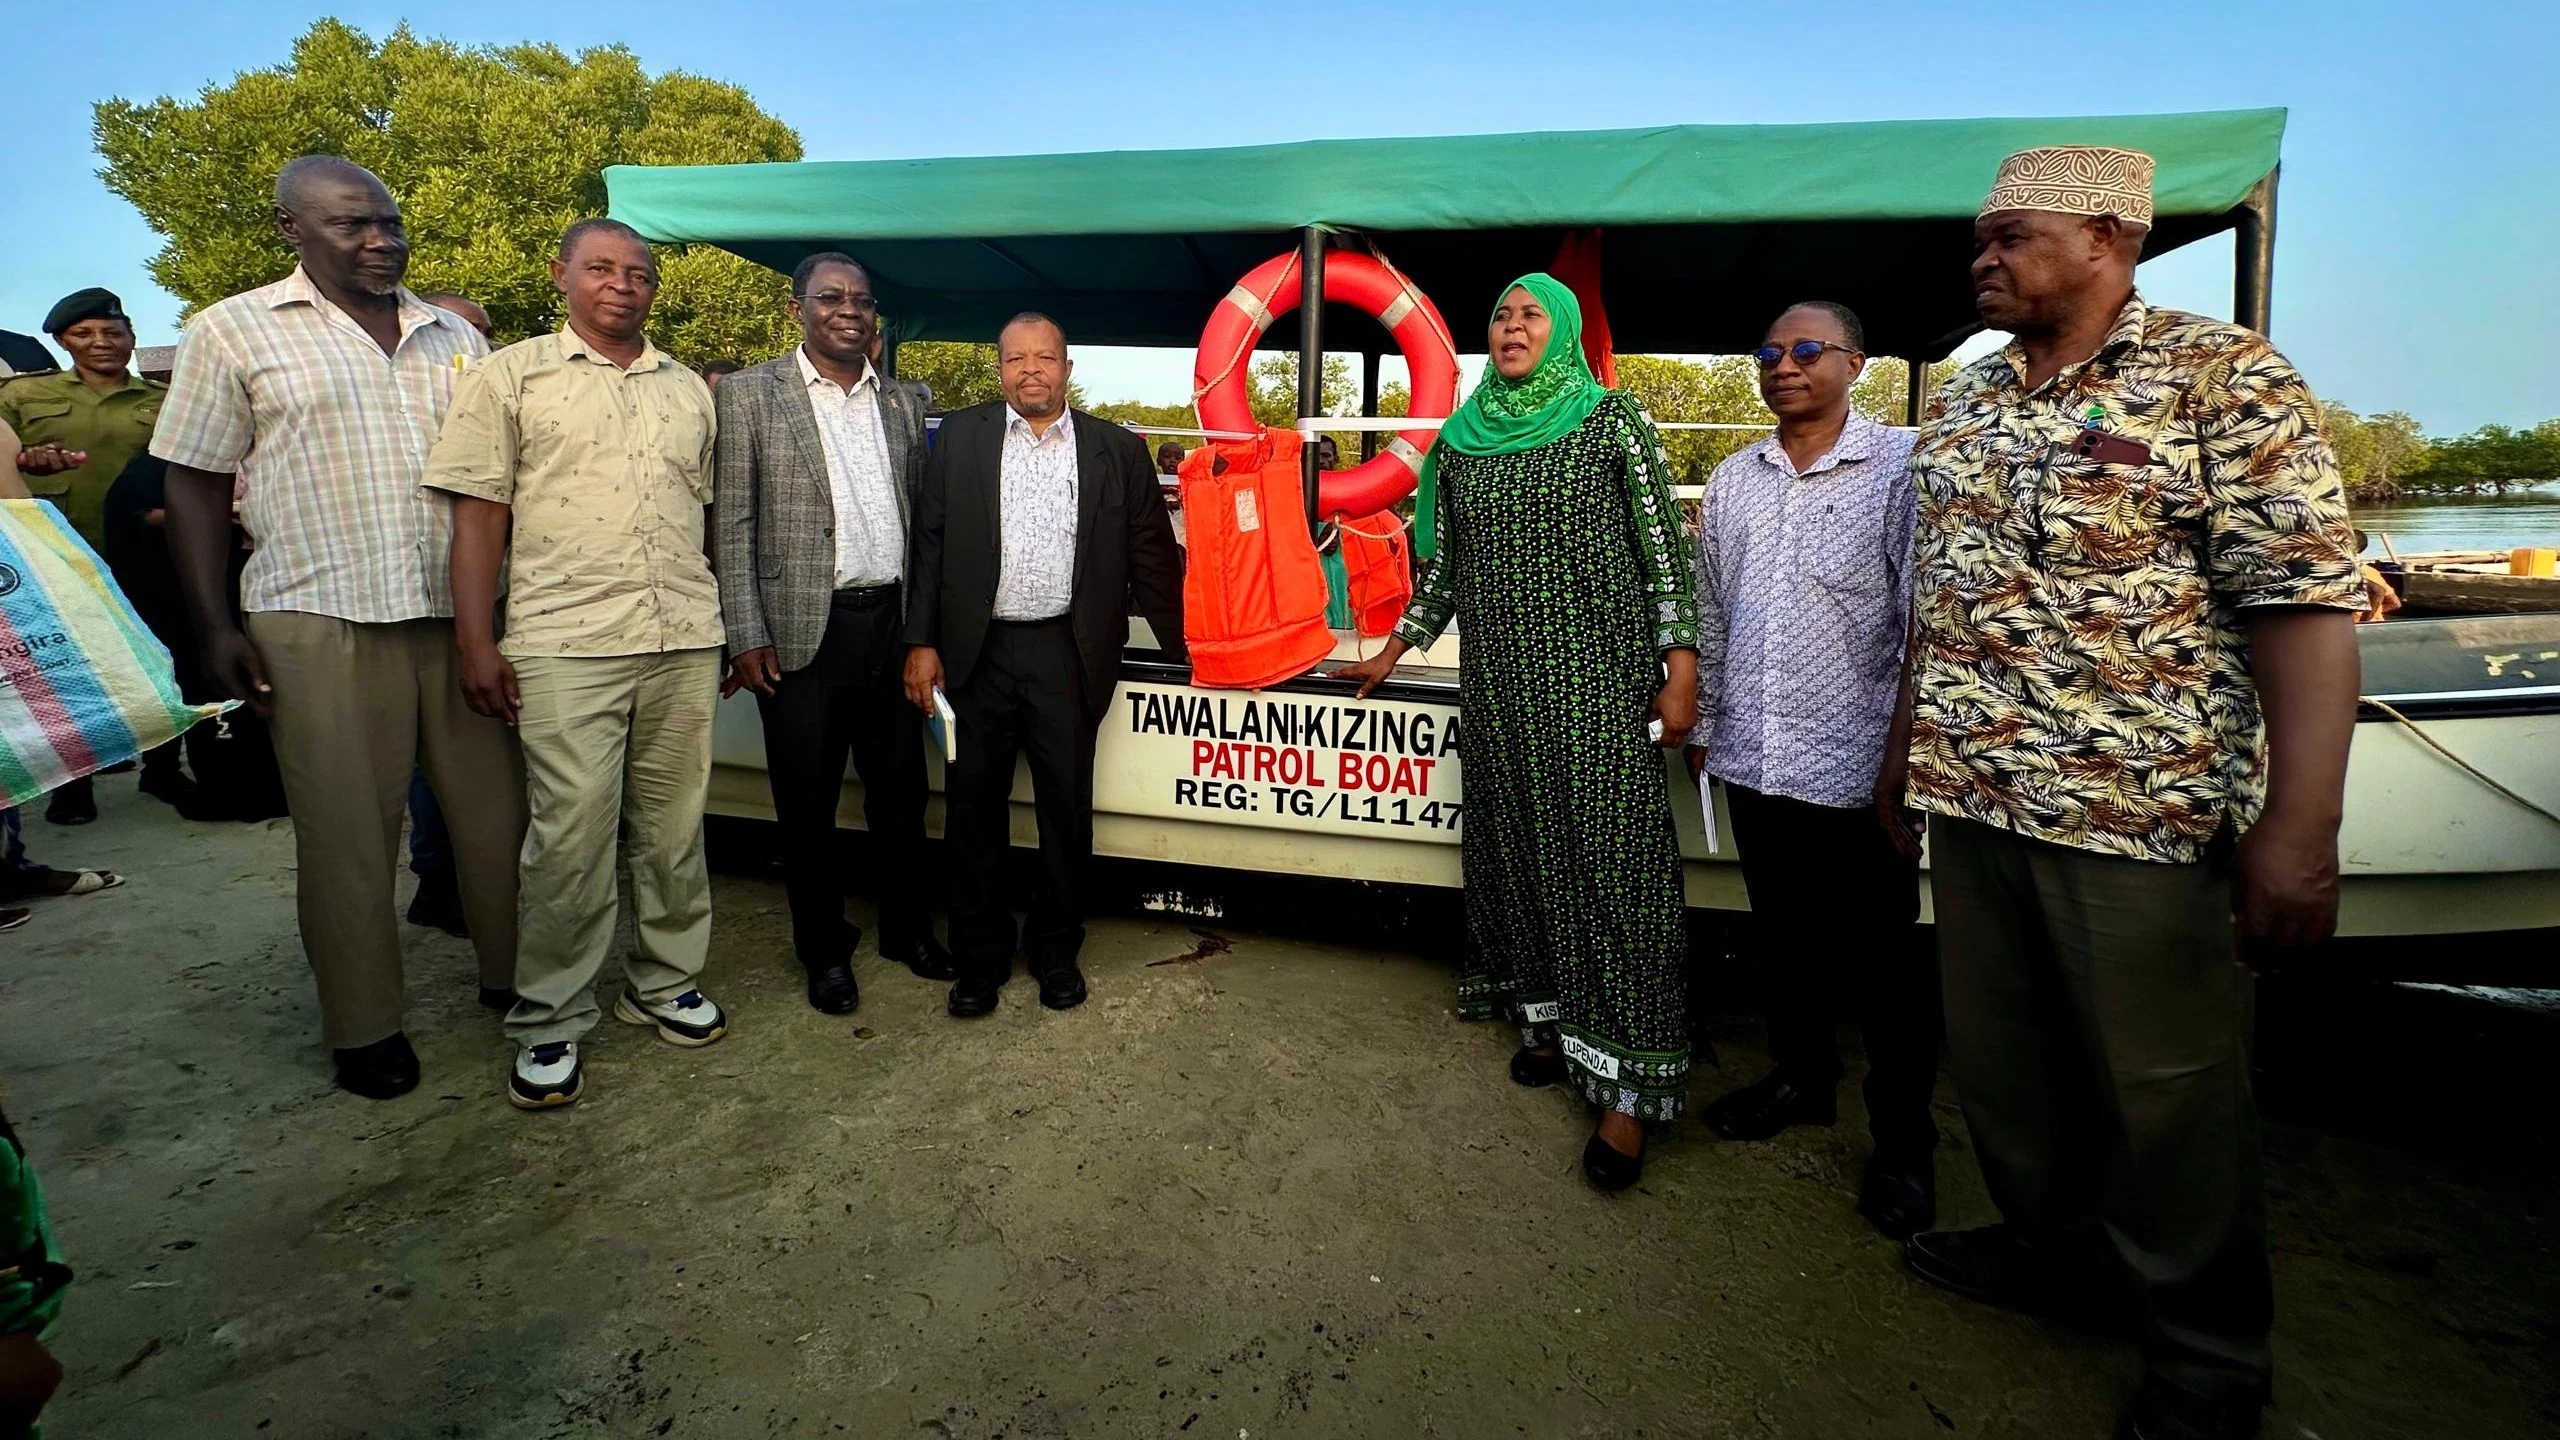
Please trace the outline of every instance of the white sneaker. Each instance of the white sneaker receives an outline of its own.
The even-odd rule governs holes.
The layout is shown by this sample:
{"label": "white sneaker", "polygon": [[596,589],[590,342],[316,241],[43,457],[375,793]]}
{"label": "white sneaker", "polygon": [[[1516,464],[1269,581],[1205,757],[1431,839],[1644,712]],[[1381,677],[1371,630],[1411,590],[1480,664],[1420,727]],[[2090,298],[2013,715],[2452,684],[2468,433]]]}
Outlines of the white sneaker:
{"label": "white sneaker", "polygon": [[565,1106],[578,1101],[582,1088],[582,1070],[576,1042],[548,1042],[521,1047],[507,1087],[507,1100],[517,1108],[530,1110]]}
{"label": "white sneaker", "polygon": [[671,1044],[689,1048],[706,1046],[722,1038],[727,1030],[725,1015],[717,1005],[697,990],[689,990],[666,1001],[643,1002],[627,988],[618,1000],[614,1012],[617,1019],[628,1024],[656,1027],[659,1038]]}

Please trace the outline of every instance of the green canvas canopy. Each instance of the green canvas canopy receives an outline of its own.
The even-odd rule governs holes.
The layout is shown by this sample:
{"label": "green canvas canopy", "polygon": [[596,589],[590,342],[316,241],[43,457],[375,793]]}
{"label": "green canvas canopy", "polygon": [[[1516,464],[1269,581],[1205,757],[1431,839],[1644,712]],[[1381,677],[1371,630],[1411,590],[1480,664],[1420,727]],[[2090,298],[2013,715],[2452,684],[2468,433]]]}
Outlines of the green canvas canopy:
{"label": "green canvas canopy", "polygon": [[[1588,132],[1330,141],[1202,150],[607,169],[611,213],[655,241],[709,243],[784,271],[815,250],[844,249],[866,265],[898,338],[984,340],[1022,309],[1054,314],[1077,343],[1191,347],[1215,304],[1244,273],[1314,228],[1380,251],[1437,301],[1465,346],[1505,280],[1550,263],[1567,229],[1602,228],[1604,297],[1618,350],[1631,353],[1731,353],[1750,348],[1782,305],[1808,297],[1844,301],[1868,321],[1870,353],[1939,358],[1975,327],[1967,274],[1973,217],[2002,156],[2036,144],[2089,143],[2139,148],[2158,159],[2154,255],[2239,224],[2277,167],[2286,112],[2271,109],[2145,116],[1948,120],[1776,126],[1685,126]],[[1328,306],[1327,350],[1392,349],[1383,330]],[[1294,346],[1293,323],[1282,321],[1266,344]]]}

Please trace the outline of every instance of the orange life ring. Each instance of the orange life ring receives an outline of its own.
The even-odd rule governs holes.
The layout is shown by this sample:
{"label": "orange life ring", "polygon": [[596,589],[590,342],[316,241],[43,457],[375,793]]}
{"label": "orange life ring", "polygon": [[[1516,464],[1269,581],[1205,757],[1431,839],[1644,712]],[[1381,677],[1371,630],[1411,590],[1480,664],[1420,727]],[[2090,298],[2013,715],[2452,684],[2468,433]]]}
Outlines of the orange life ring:
{"label": "orange life ring", "polygon": [[[1337,250],[1326,254],[1323,289],[1325,301],[1349,304],[1378,320],[1397,340],[1410,372],[1411,417],[1446,419],[1454,409],[1459,373],[1454,344],[1444,320],[1427,296],[1391,266],[1358,251]],[[1208,430],[1249,432],[1259,428],[1251,412],[1246,371],[1255,344],[1278,316],[1296,308],[1304,298],[1298,251],[1290,250],[1253,269],[1218,303],[1205,327],[1195,363],[1194,396],[1199,423]],[[1325,473],[1319,493],[1320,519],[1377,515],[1402,501],[1416,489],[1424,451],[1437,438],[1434,429],[1414,429],[1390,434],[1376,456],[1352,469]]]}

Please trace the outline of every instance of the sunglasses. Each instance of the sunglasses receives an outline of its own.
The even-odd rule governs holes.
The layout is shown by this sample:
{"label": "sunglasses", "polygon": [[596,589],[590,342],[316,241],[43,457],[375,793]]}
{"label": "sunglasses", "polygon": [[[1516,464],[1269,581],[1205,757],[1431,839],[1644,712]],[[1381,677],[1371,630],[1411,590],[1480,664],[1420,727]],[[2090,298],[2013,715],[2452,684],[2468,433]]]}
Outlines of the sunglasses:
{"label": "sunglasses", "polygon": [[1786,347],[1768,343],[1750,353],[1762,370],[1774,368],[1782,357],[1792,358],[1799,367],[1807,367],[1819,360],[1825,351],[1838,351],[1844,354],[1857,354],[1852,348],[1815,340],[1805,340]]}

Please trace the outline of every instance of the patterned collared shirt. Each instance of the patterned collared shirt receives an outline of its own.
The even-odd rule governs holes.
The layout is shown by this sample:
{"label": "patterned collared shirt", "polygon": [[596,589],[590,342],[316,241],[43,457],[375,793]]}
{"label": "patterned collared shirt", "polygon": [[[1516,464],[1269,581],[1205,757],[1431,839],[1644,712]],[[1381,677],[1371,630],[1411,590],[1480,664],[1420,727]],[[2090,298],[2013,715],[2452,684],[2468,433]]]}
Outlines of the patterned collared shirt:
{"label": "patterned collared shirt", "polygon": [[[2263,337],[2234,325],[2148,305],[2136,294],[2096,355],[2031,391],[2022,382],[2026,356],[2015,346],[1970,364],[1933,398],[1912,467],[1920,510],[1916,549],[1918,650],[1909,793],[1913,805],[2071,847],[2166,863],[2194,863],[2223,827],[2246,828],[2264,805],[2263,723],[2249,664],[2243,611],[2263,604],[2355,610],[2365,603],[2338,470],[2310,387]],[[2076,454],[2072,444],[2090,425],[2148,448],[2150,464],[2105,463]]]}
{"label": "patterned collared shirt", "polygon": [[1706,486],[1697,556],[1700,710],[1698,735],[1707,736],[1707,767],[1719,777],[1754,790],[1830,807],[1868,806],[1898,692],[1911,594],[1911,551],[1915,509],[1909,462],[1915,437],[1853,413],[1832,449],[1799,473],[1775,437],[1723,461]]}
{"label": "patterned collared shirt", "polygon": [[1010,621],[1042,620],[1066,614],[1072,602],[1080,483],[1071,410],[1063,410],[1044,435],[1035,436],[1028,422],[1008,405],[1001,459],[1000,576],[992,608],[995,619]]}
{"label": "patterned collared shirt", "polygon": [[880,410],[881,385],[877,368],[866,364],[862,377],[848,390],[819,374],[803,348],[793,352],[814,412],[826,460],[835,520],[836,587],[867,588],[900,583],[904,573],[905,531],[890,467]]}
{"label": "patterned collared shirt", "polygon": [[365,624],[449,615],[450,503],[418,487],[464,366],[489,351],[468,323],[401,290],[397,295],[400,340],[389,355],[298,268],[282,281],[217,302],[193,318],[181,340],[150,452],[173,464],[237,476],[242,523],[255,544],[241,581],[244,610],[304,611]]}
{"label": "patterned collared shirt", "polygon": [[431,488],[511,506],[503,653],[511,657],[617,657],[716,647],[725,639],[716,586],[703,543],[716,424],[711,394],[699,377],[649,344],[626,370],[567,329],[510,345],[470,371],[423,480]]}

